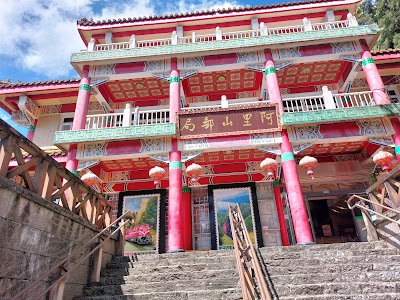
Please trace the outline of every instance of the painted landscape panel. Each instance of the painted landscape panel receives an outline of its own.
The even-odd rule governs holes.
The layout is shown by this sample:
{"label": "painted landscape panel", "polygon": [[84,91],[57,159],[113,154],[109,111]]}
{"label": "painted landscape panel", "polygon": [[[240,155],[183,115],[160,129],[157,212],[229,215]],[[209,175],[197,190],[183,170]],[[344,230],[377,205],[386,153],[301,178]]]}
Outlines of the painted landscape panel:
{"label": "painted landscape panel", "polygon": [[216,189],[212,192],[214,193],[215,216],[216,220],[218,249],[232,249],[233,247],[232,233],[230,224],[228,208],[229,204],[232,206],[238,204],[241,210],[247,229],[248,229],[251,241],[255,244],[255,236],[253,212],[251,193],[251,189],[248,187],[244,188]]}
{"label": "painted landscape panel", "polygon": [[133,220],[134,224],[128,224],[126,228],[125,246],[124,248],[125,252],[152,251],[158,251],[158,220],[159,202],[160,194],[154,194],[152,195],[144,195],[128,196],[124,197],[124,212],[128,210],[134,214]]}

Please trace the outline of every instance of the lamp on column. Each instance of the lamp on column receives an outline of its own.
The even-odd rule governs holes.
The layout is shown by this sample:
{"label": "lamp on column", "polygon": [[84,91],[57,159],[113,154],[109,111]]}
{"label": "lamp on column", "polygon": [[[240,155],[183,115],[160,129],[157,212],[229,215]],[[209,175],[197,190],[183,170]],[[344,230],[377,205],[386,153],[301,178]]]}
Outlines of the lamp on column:
{"label": "lamp on column", "polygon": [[191,177],[191,182],[194,183],[198,180],[200,175],[203,173],[203,167],[197,164],[193,163],[192,164],[188,166],[186,170],[186,174],[190,177]]}
{"label": "lamp on column", "polygon": [[311,176],[312,179],[314,179],[313,173],[314,175],[313,169],[315,169],[318,163],[317,159],[313,157],[309,156],[304,156],[300,161],[299,163],[300,167],[307,170],[307,175]]}
{"label": "lamp on column", "polygon": [[389,165],[392,161],[394,157],[390,152],[383,151],[379,151],[378,153],[374,155],[373,160],[374,163],[378,165],[381,165],[383,170],[388,173],[390,171],[390,167]]}
{"label": "lamp on column", "polygon": [[159,188],[161,187],[161,178],[162,180],[165,176],[165,170],[162,168],[158,166],[154,166],[149,172],[149,176],[154,180],[154,183],[158,189]]}
{"label": "lamp on column", "polygon": [[276,160],[269,158],[265,158],[260,164],[260,168],[265,171],[267,172],[267,179],[270,180],[274,180],[275,178],[275,173],[278,167],[278,164]]}

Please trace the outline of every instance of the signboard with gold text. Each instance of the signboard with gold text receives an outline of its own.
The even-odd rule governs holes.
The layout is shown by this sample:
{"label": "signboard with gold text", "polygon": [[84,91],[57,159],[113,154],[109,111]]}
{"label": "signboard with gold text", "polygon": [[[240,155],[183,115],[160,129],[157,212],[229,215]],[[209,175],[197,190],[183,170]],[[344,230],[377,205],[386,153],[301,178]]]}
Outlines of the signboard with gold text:
{"label": "signboard with gold text", "polygon": [[179,111],[177,123],[178,129],[177,131],[181,139],[200,138],[204,137],[223,136],[246,134],[264,133],[280,131],[281,127],[277,105],[264,103],[257,103],[249,105],[237,105],[226,108],[208,108],[186,111]]}

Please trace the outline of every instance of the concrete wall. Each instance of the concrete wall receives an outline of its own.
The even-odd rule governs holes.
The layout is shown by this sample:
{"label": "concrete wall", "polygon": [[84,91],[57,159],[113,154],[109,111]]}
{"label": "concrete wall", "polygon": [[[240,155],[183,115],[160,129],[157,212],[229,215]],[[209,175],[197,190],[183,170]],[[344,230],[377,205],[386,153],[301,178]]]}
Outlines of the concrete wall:
{"label": "concrete wall", "polygon": [[266,182],[257,182],[256,185],[259,212],[262,229],[263,242],[265,247],[274,246],[281,246],[282,243],[279,224],[273,190],[272,183]]}
{"label": "concrete wall", "polygon": [[[89,240],[99,232],[99,228],[80,217],[65,209],[41,198],[4,177],[0,176],[0,255],[1,259],[0,272],[0,299],[8,299],[30,284],[56,264],[60,260],[68,255],[75,249]],[[91,256],[68,276],[63,299],[71,299],[81,294],[83,287],[87,285],[89,277],[90,267],[93,261]],[[103,260],[102,265],[105,266],[115,252],[116,241],[113,236],[104,247]],[[47,278],[39,284],[38,288],[25,295],[20,299],[35,299],[35,291],[43,291],[51,282],[51,278]],[[66,264],[66,269],[71,268],[71,264]],[[86,249],[86,254],[91,250]]]}
{"label": "concrete wall", "polygon": [[61,119],[61,114],[54,114],[52,115],[47,115],[39,117],[36,127],[33,139],[33,143],[40,147],[46,146],[50,146],[54,145],[53,143],[55,132],[59,130]]}

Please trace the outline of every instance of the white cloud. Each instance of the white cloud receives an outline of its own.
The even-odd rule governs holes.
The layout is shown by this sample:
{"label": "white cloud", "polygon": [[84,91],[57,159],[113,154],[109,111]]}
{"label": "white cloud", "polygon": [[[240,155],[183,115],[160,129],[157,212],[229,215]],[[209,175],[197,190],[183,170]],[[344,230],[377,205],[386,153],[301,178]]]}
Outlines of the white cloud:
{"label": "white cloud", "polygon": [[51,0],[0,0],[0,56],[6,57],[12,60],[16,68],[32,71],[45,78],[70,77],[71,67],[69,61],[71,53],[76,52],[84,47],[76,28],[76,20],[83,17],[92,18],[96,20],[143,16],[190,11],[213,9],[239,5],[237,1],[230,2],[226,1],[221,2],[214,0],[187,1],[181,0],[173,6],[165,6],[165,1],[155,0],[119,0],[71,0],[67,1]]}

